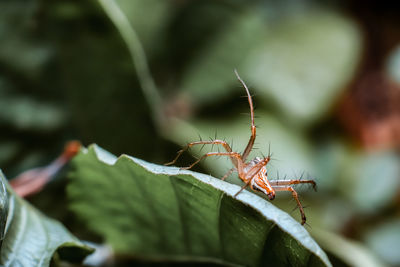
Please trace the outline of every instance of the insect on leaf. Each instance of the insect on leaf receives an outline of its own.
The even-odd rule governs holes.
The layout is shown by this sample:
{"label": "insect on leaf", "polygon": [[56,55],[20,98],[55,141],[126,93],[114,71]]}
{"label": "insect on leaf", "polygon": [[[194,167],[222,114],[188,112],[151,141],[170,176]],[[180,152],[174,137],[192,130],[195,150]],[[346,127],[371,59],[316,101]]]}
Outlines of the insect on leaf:
{"label": "insect on leaf", "polygon": [[72,210],[85,222],[92,231],[104,237],[117,253],[150,260],[199,261],[251,266],[259,266],[273,263],[274,266],[331,266],[327,256],[310,236],[306,229],[286,213],[277,208],[266,200],[250,192],[244,191],[236,199],[232,197],[240,187],[203,174],[153,164],[125,155],[118,158],[93,144],[89,149],[78,154],[72,161],[73,166],[68,192]]}

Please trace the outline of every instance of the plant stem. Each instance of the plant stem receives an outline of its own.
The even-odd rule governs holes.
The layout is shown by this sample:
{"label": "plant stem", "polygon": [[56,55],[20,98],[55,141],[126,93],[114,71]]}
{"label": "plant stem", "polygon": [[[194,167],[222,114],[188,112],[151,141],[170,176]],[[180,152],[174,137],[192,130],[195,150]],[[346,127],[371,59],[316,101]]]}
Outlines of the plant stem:
{"label": "plant stem", "polygon": [[137,34],[128,19],[114,0],[99,0],[99,2],[108,16],[120,33],[128,48],[137,73],[142,90],[145,97],[152,111],[152,117],[157,127],[160,128],[163,120],[162,103],[162,99],[159,93],[156,85],[151,75],[145,52],[141,44]]}

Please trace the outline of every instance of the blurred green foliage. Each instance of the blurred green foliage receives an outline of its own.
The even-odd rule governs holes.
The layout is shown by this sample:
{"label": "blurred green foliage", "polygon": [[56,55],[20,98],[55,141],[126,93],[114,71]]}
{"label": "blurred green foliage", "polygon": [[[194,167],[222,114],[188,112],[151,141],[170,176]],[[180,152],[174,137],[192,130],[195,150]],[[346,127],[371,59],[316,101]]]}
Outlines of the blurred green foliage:
{"label": "blurred green foliage", "polygon": [[[400,173],[398,148],[390,147],[374,151],[364,150],[348,133],[338,119],[341,97],[353,87],[364,62],[368,62],[368,40],[355,6],[334,1],[211,1],[119,0],[115,1],[129,20],[140,41],[162,100],[163,126],[153,120],[151,101],[147,98],[126,43],[97,1],[3,0],[0,5],[0,166],[10,178],[26,169],[44,164],[56,157],[67,139],[79,139],[85,144],[95,142],[115,154],[125,153],[160,164],[171,160],[181,145],[198,139],[199,134],[205,139],[215,136],[234,142],[234,150],[242,151],[250,134],[248,117],[239,114],[249,112],[243,89],[235,79],[233,69],[237,69],[255,95],[258,136],[253,156],[268,153],[269,145],[275,159],[270,166],[269,177],[298,177],[303,173],[316,179],[320,189],[316,195],[300,188],[312,228],[319,228],[360,241],[386,264],[400,265],[399,256],[384,245],[399,243],[398,235],[391,222],[399,220]],[[198,170],[220,177],[230,166],[228,160],[206,160]],[[398,51],[388,57],[385,70],[395,81]],[[279,194],[274,203],[289,210],[295,205],[289,202],[290,195]],[[186,165],[193,160],[188,155],[179,164]],[[240,183],[234,174],[229,181]],[[199,151],[193,150],[193,155],[199,155]],[[384,242],[386,236],[393,239]]]}

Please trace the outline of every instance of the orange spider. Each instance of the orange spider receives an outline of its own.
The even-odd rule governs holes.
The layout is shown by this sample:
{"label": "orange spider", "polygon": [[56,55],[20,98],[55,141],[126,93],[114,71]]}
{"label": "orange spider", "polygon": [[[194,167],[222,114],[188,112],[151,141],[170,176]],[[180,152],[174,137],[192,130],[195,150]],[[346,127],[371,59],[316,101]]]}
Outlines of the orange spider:
{"label": "orange spider", "polygon": [[223,181],[235,170],[237,170],[239,178],[246,184],[233,196],[235,197],[249,185],[253,190],[262,192],[267,195],[270,200],[275,199],[275,192],[280,191],[290,191],[298,206],[302,219],[301,224],[304,225],[306,221],[304,210],[299,200],[298,195],[291,185],[308,183],[312,185],[315,190],[316,184],[314,180],[302,180],[298,179],[290,180],[276,180],[268,181],[266,166],[271,159],[271,155],[261,158],[257,157],[247,163],[246,160],[252,149],[256,138],[256,127],[254,123],[254,111],[252,98],[246,85],[235,69],[235,73],[239,81],[245,89],[246,91],[250,108],[251,126],[251,134],[250,139],[243,153],[233,152],[229,144],[222,140],[200,141],[192,142],[186,145],[183,149],[179,151],[175,159],[164,165],[171,165],[175,163],[182,153],[194,145],[207,144],[214,144],[221,145],[225,148],[226,152],[210,152],[205,154],[192,164],[189,166],[181,169],[190,169],[206,157],[215,156],[229,156],[235,168],[230,169],[222,178]]}

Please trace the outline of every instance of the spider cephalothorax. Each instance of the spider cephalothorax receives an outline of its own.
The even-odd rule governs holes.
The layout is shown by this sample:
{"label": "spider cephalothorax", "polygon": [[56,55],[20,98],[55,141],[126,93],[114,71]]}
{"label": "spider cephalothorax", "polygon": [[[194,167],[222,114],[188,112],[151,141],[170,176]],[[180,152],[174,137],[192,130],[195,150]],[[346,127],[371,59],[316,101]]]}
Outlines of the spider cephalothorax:
{"label": "spider cephalothorax", "polygon": [[245,162],[253,147],[256,136],[256,128],[254,122],[254,111],[252,98],[246,85],[235,70],[235,74],[240,82],[246,90],[248,100],[250,108],[251,128],[251,135],[247,145],[243,153],[233,152],[229,144],[222,140],[200,141],[192,142],[186,145],[178,154],[174,160],[166,165],[174,164],[183,152],[195,145],[215,144],[220,145],[227,151],[225,152],[210,152],[205,154],[192,164],[189,166],[181,169],[189,169],[198,163],[203,159],[212,156],[226,156],[230,158],[234,167],[227,174],[222,177],[224,181],[233,171],[237,171],[239,178],[246,184],[233,196],[235,197],[244,189],[249,185],[253,190],[262,192],[267,195],[270,200],[274,200],[276,191],[290,191],[299,208],[302,220],[301,224],[305,224],[306,220],[303,208],[299,200],[297,192],[293,189],[292,185],[308,183],[312,185],[315,190],[316,184],[314,180],[302,180],[298,179],[290,180],[268,180],[266,166],[271,159],[270,155],[262,158],[257,157],[250,161]]}

